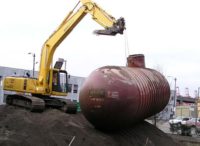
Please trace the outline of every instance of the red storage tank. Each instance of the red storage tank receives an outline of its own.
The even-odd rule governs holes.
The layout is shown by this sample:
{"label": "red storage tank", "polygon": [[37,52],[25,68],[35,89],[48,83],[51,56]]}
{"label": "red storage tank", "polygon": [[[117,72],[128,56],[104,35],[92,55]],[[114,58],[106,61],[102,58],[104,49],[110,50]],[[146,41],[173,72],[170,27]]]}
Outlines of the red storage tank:
{"label": "red storage tank", "polygon": [[[80,95],[80,103],[81,109],[83,113],[87,120],[91,122],[95,127],[105,130],[120,129],[131,125],[155,114],[159,112],[164,109],[167,104],[169,100],[170,94],[170,88],[168,83],[164,76],[160,73],[154,70],[146,68],[136,67],[105,66],[98,69],[92,72],[85,82],[81,90]],[[138,59],[141,60],[141,55]],[[137,58],[138,56],[131,56]]]}

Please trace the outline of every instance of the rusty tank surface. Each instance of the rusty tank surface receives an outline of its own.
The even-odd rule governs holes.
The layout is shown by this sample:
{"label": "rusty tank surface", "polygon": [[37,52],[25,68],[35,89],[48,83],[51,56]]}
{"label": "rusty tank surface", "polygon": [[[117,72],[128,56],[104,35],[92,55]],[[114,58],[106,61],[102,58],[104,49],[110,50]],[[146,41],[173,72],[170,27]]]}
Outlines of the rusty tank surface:
{"label": "rusty tank surface", "polygon": [[95,127],[104,130],[114,130],[119,129],[130,126],[138,122],[159,112],[164,109],[168,102],[170,97],[170,88],[168,83],[164,76],[160,73],[158,71],[147,68],[145,68],[144,57],[141,53],[136,55],[132,55],[127,58],[128,67],[116,66],[107,66],[99,68],[92,72],[86,80],[81,90],[79,98],[80,102],[81,109],[84,115],[88,121],[92,123]]}

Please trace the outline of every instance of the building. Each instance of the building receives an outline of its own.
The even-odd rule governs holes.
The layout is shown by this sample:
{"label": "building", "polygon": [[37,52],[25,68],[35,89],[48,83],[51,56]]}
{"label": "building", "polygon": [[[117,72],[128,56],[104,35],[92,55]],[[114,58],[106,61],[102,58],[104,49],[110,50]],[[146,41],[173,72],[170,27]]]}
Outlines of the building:
{"label": "building", "polygon": [[175,114],[175,104],[176,106],[175,94],[174,90],[171,90],[170,94],[170,98],[168,103],[164,109],[159,113],[156,115],[158,119],[164,120],[168,120],[174,116]]}
{"label": "building", "polygon": [[189,117],[194,117],[198,116],[197,113],[197,107],[196,103],[197,105],[196,101],[197,102],[196,98],[193,98],[189,96],[189,94],[186,95],[188,96],[180,96],[182,95],[177,96],[176,112],[176,116]]}
{"label": "building", "polygon": [[80,90],[85,80],[85,79],[84,77],[70,76],[69,81],[68,79],[69,83],[69,91],[67,97],[67,98],[72,100],[75,101],[79,102],[79,96]]}
{"label": "building", "polygon": [[195,104],[196,100],[195,98],[191,98],[190,96],[186,96],[186,97],[180,95],[178,96],[177,97],[177,104],[175,105],[179,106],[188,105],[188,106],[193,105]]}
{"label": "building", "polygon": [[198,101],[198,108],[196,105],[197,100],[196,99],[189,96],[185,96],[177,95],[175,96],[174,90],[171,90],[171,95],[168,103],[166,107],[158,114],[157,115],[158,119],[167,120],[171,118],[173,118],[179,116],[192,117],[196,117],[197,112],[196,112],[198,109],[198,117],[200,117],[200,101]]}
{"label": "building", "polygon": [[[3,78],[7,76],[21,76],[25,77],[32,76],[33,72],[29,70],[13,68],[5,67],[0,66],[0,104],[3,104],[4,102],[4,94],[5,92],[3,90]],[[77,101],[79,101],[79,93],[85,79],[84,77],[71,76],[70,74],[68,81],[69,83],[69,88],[70,90],[67,97],[63,97],[65,98]],[[35,72],[34,75],[37,76],[37,72]]]}

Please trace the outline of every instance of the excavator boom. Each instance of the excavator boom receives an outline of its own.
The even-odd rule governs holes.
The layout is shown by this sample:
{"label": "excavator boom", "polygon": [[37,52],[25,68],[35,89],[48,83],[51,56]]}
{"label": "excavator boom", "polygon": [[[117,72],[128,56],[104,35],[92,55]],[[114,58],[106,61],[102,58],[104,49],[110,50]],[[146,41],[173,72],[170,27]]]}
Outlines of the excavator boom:
{"label": "excavator boom", "polygon": [[[48,88],[47,79],[47,78],[52,61],[54,53],[59,44],[66,38],[77,24],[83,19],[86,14],[91,14],[93,20],[94,20],[99,23],[99,24],[105,28],[104,30],[96,30],[95,33],[101,35],[110,35],[123,34],[123,32],[125,28],[125,22],[123,18],[121,18],[117,20],[102,9],[95,3],[90,0],[81,0],[81,1],[83,5],[82,5],[74,14],[72,10],[63,21],[56,31],[51,35],[49,39],[45,42],[42,49],[40,65],[39,77],[39,84],[40,88],[37,88],[43,91],[37,91],[40,92],[46,92],[44,91]],[[45,87],[46,89],[42,88]]]}

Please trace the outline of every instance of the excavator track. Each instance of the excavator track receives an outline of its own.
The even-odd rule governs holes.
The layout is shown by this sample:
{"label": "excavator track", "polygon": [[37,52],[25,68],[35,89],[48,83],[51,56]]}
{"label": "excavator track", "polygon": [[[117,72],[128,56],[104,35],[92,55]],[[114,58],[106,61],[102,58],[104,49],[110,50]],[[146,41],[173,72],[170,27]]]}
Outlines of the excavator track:
{"label": "excavator track", "polygon": [[77,104],[73,102],[69,99],[60,98],[54,97],[43,97],[45,98],[41,98],[45,101],[45,106],[48,107],[55,108],[60,110],[66,113],[72,114],[76,114],[77,112]]}
{"label": "excavator track", "polygon": [[62,105],[61,110],[67,113],[74,114],[78,113],[77,112],[77,104],[68,99],[61,99],[59,100],[63,102],[63,107]]}
{"label": "excavator track", "polygon": [[41,97],[41,96],[39,97],[27,95],[22,95],[15,94],[11,95],[8,95],[6,98],[6,104],[11,105],[22,107],[28,109],[32,112],[42,112],[44,111],[46,107],[55,108],[60,110],[66,113],[72,114],[76,114],[77,112],[77,104],[68,99],[57,98],[51,97],[47,97],[45,96]]}
{"label": "excavator track", "polygon": [[11,95],[8,95],[6,99],[6,104],[11,105],[13,105],[23,107],[28,109],[32,112],[43,112],[45,108],[45,102],[44,100],[37,97],[26,95],[20,95],[15,94]]}

